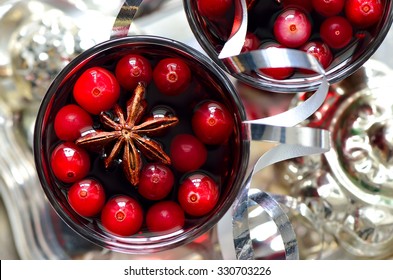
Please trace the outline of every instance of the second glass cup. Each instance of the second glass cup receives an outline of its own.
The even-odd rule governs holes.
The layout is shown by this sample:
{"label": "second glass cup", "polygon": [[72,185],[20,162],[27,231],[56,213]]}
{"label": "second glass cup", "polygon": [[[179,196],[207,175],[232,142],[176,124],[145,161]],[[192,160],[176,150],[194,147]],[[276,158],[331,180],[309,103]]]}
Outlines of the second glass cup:
{"label": "second glass cup", "polygon": [[[332,84],[344,79],[353,73],[369,59],[383,41],[391,26],[393,17],[392,0],[359,0],[332,1],[327,4],[323,1],[302,0],[304,1],[287,0],[279,1],[275,0],[261,1],[247,0],[248,26],[246,40],[242,50],[242,54],[259,49],[264,49],[272,47],[298,49],[314,55],[325,69],[327,80]],[[199,1],[183,0],[185,10],[190,26],[202,48],[220,67],[239,80],[254,87],[275,92],[298,92],[315,90],[321,83],[321,76],[310,72],[292,68],[289,56],[288,67],[274,70],[268,69],[253,71],[236,72],[226,64],[224,60],[218,58],[220,52],[230,35],[234,20],[239,21],[235,16],[235,2],[240,0],[215,1],[197,0]]]}

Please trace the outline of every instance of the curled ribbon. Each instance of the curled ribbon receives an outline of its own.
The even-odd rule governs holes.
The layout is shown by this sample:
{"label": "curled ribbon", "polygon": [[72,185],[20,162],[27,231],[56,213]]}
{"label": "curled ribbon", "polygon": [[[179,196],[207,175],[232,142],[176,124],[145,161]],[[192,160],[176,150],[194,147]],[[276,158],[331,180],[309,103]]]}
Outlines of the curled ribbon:
{"label": "curled ribbon", "polygon": [[[258,71],[262,68],[272,68],[291,67],[311,70],[321,75],[320,84],[316,92],[302,104],[277,115],[255,120],[248,120],[244,122],[251,131],[251,140],[275,142],[279,144],[261,156],[253,166],[249,176],[245,181],[242,191],[232,208],[218,224],[218,231],[223,257],[229,259],[255,259],[254,244],[250,235],[250,227],[248,221],[248,209],[257,204],[266,212],[276,225],[284,244],[285,254],[285,259],[299,259],[299,254],[295,233],[286,214],[277,201],[267,193],[262,191],[255,193],[250,193],[250,183],[255,174],[270,165],[285,160],[298,157],[328,152],[330,148],[329,141],[330,137],[328,131],[317,129],[309,129],[302,127],[292,127],[302,122],[314,113],[323,103],[326,98],[329,89],[329,85],[323,68],[315,57],[302,51],[292,49],[276,48],[261,49],[239,54],[243,45],[247,28],[246,5],[245,0],[237,0],[235,8],[235,18],[230,38],[224,46],[219,56],[230,72],[235,73]],[[226,246],[231,239],[234,243],[234,248]],[[232,231],[232,236],[228,235]],[[232,229],[227,227],[231,225]]]}
{"label": "curled ribbon", "polygon": [[116,18],[111,32],[110,39],[122,38],[127,36],[131,25],[134,18],[143,0],[125,0]]}
{"label": "curled ribbon", "polygon": [[[241,37],[245,37],[247,19],[238,17],[233,26],[234,33],[241,32],[242,35],[232,34],[231,42],[236,44],[235,48],[225,48],[229,50],[235,50],[237,55],[225,55],[219,56],[227,67],[236,73],[251,71],[257,71],[262,68],[293,67],[311,70],[321,75],[321,83],[316,92],[300,105],[280,114],[262,119],[244,121],[243,126],[250,132],[251,138],[244,141],[265,141],[274,142],[278,144],[260,157],[256,163],[250,164],[251,168],[248,175],[244,181],[242,191],[230,210],[218,224],[219,240],[224,259],[255,259],[253,244],[250,235],[250,229],[248,221],[248,209],[256,205],[261,206],[275,223],[284,243],[286,259],[299,259],[298,247],[295,234],[288,217],[277,201],[270,195],[263,191],[250,193],[250,184],[253,177],[256,173],[268,166],[287,159],[326,152],[330,149],[328,132],[324,130],[295,126],[311,116],[323,103],[328,92],[329,86],[324,70],[319,63],[313,56],[301,51],[290,49],[272,48],[239,54],[244,41]],[[111,39],[127,36],[130,26],[142,0],[125,0],[123,5],[115,21],[111,35]],[[237,7],[244,7],[246,1],[238,0]],[[243,8],[243,17],[247,14]]]}

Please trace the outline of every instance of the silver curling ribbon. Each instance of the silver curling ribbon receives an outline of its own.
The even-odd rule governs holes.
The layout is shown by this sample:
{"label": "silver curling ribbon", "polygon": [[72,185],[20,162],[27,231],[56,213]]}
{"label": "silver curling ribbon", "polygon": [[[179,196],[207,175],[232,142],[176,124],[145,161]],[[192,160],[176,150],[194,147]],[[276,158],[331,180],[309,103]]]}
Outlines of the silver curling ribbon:
{"label": "silver curling ribbon", "polygon": [[[277,143],[277,145],[269,150],[260,157],[255,164],[250,164],[251,170],[245,182],[241,193],[231,209],[218,224],[218,234],[222,252],[224,259],[236,259],[247,260],[256,258],[254,248],[261,247],[257,238],[252,239],[250,233],[249,214],[251,207],[260,206],[275,224],[284,246],[284,259],[293,260],[299,258],[296,236],[289,219],[284,210],[273,196],[263,191],[250,190],[250,185],[254,175],[268,166],[289,159],[309,155],[325,153],[330,150],[330,139],[328,131],[324,130],[294,126],[302,122],[312,115],[325,101],[329,89],[329,85],[323,68],[315,57],[303,51],[283,48],[272,48],[256,50],[239,54],[244,42],[244,29],[247,29],[247,19],[241,16],[245,14],[245,0],[237,0],[235,8],[235,18],[230,38],[226,43],[219,57],[230,70],[235,73],[258,71],[263,68],[281,68],[290,67],[311,70],[319,74],[321,83],[316,91],[303,103],[280,114],[261,119],[244,121],[244,124],[250,132],[252,141],[264,141]],[[266,258],[277,258],[277,255]]]}
{"label": "silver curling ribbon", "polygon": [[245,0],[235,1],[235,9],[234,22],[232,28],[231,33],[228,40],[223,47],[217,58],[222,59],[229,57],[234,56],[240,53],[242,48],[244,44],[247,31],[248,21],[248,16],[247,5]]}
{"label": "silver curling ribbon", "polygon": [[[296,236],[289,219],[284,210],[272,196],[262,191],[251,193],[250,186],[253,176],[260,171],[270,165],[289,159],[309,155],[325,153],[330,150],[330,142],[329,132],[325,130],[295,126],[309,117],[319,108],[326,98],[329,88],[329,84],[325,76],[325,72],[314,57],[304,52],[287,49],[270,49],[256,51],[239,55],[247,60],[244,69],[257,69],[269,67],[297,67],[312,70],[321,74],[321,84],[317,91],[303,103],[280,114],[261,119],[244,121],[244,125],[249,129],[252,141],[259,141],[274,142],[278,144],[261,156],[255,164],[250,163],[251,168],[250,175],[245,181],[241,194],[231,209],[218,224],[218,233],[224,259],[239,259],[244,260],[255,259],[254,248],[259,246],[258,241],[252,239],[250,234],[249,217],[249,209],[256,205],[262,208],[276,225],[278,234],[281,236],[284,247],[284,259],[293,260],[299,258]],[[233,243],[233,247],[227,245],[230,239]],[[281,59],[271,59],[277,56]]]}
{"label": "silver curling ribbon", "polygon": [[128,35],[132,22],[143,0],[125,0],[118,14],[115,19],[114,25],[113,25],[110,37],[110,39],[115,39],[125,37]]}
{"label": "silver curling ribbon", "polygon": [[293,49],[281,48],[271,48],[255,50],[248,52],[240,53],[244,44],[248,25],[248,13],[246,0],[235,0],[235,15],[231,33],[228,40],[224,45],[218,57],[226,66],[230,72],[234,73],[259,72],[259,69],[266,68],[284,68],[288,67],[306,69],[314,72],[320,74],[320,84],[316,92],[303,103],[281,114],[261,120],[254,120],[249,122],[281,126],[293,126],[303,121],[313,114],[322,104],[326,98],[329,88],[329,84],[326,77],[324,69],[315,57],[303,51]]}
{"label": "silver curling ribbon", "polygon": [[[261,141],[274,142],[278,144],[269,150],[260,157],[255,164],[250,164],[252,167],[250,174],[246,179],[241,193],[231,209],[218,224],[218,231],[219,239],[224,259],[255,259],[254,247],[258,246],[258,241],[252,239],[250,235],[250,229],[248,221],[249,209],[256,205],[262,208],[276,225],[277,230],[283,241],[285,253],[284,259],[298,259],[299,255],[296,238],[295,234],[288,217],[283,209],[273,196],[261,191],[254,190],[250,193],[250,186],[253,176],[260,171],[268,166],[289,159],[309,155],[324,153],[330,150],[329,134],[326,130],[303,127],[281,127],[252,123],[247,125],[251,131],[251,139],[254,141]],[[233,247],[229,246],[232,242]]]}

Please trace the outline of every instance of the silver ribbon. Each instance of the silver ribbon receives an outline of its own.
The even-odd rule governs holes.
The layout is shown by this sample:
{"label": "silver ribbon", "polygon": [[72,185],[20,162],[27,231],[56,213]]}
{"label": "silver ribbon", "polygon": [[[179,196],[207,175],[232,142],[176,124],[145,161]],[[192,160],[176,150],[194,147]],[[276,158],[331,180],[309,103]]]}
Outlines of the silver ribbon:
{"label": "silver ribbon", "polygon": [[[320,85],[316,92],[303,103],[280,114],[262,119],[245,121],[251,131],[251,140],[275,142],[279,144],[261,156],[255,164],[249,164],[254,167],[244,184],[242,192],[233,207],[219,223],[218,230],[224,258],[233,259],[234,255],[238,259],[255,259],[254,247],[259,245],[252,242],[250,234],[250,227],[248,223],[249,209],[257,204],[266,212],[275,223],[284,243],[285,253],[285,259],[298,259],[299,257],[296,235],[286,214],[273,197],[262,191],[252,194],[250,190],[250,184],[253,177],[256,173],[268,166],[281,161],[302,156],[323,153],[330,150],[328,131],[323,130],[292,127],[300,123],[312,115],[323,103],[326,98],[329,89],[329,85],[323,68],[314,56],[298,50],[279,48],[262,49],[240,54],[245,38],[245,30],[247,30],[247,13],[245,0],[237,0],[235,7],[235,17],[231,35],[229,39],[224,46],[219,56],[231,73],[257,72],[262,68],[272,68],[289,67],[307,69],[320,74]],[[229,239],[233,238],[234,246],[234,251],[227,247],[228,241],[225,237],[230,230],[227,225],[232,218],[232,230],[233,236],[229,236]]]}
{"label": "silver ribbon", "polygon": [[[263,192],[253,195],[249,193],[251,180],[256,173],[268,166],[281,161],[302,156],[323,153],[330,151],[328,131],[309,128],[292,127],[302,122],[314,113],[323,104],[329,89],[329,84],[326,78],[324,70],[313,56],[301,51],[289,49],[270,48],[265,50],[258,50],[223,59],[227,65],[237,72],[256,71],[261,68],[290,67],[295,67],[312,70],[321,74],[321,83],[317,91],[304,102],[280,114],[261,119],[245,121],[251,131],[251,140],[275,142],[280,144],[262,155],[253,166],[251,174],[246,181],[241,195],[235,203],[231,213],[233,234],[234,250],[227,253],[223,252],[224,257],[232,259],[234,254],[237,259],[255,259],[254,249],[256,241],[251,240],[248,222],[248,209],[257,204],[264,209],[276,225],[284,243],[285,259],[298,259],[299,256],[295,234],[288,217],[274,198]],[[228,228],[223,229],[220,221],[219,232],[228,232]],[[224,223],[228,223],[228,219],[223,218]]]}
{"label": "silver ribbon", "polygon": [[[231,42],[235,42],[238,46],[233,49],[238,55],[232,56],[222,55],[225,64],[236,73],[251,71],[257,71],[261,68],[290,67],[295,67],[312,70],[321,75],[321,84],[317,91],[303,103],[283,113],[262,119],[254,120],[248,120],[244,122],[245,129],[250,130],[251,140],[274,142],[278,144],[260,157],[256,163],[250,163],[251,169],[244,183],[242,191],[230,210],[218,224],[219,240],[224,258],[251,259],[255,258],[253,242],[250,236],[250,228],[248,222],[248,209],[253,206],[258,205],[269,215],[276,225],[284,243],[286,259],[299,259],[299,253],[295,234],[288,217],[277,201],[270,195],[262,191],[250,194],[250,184],[253,177],[256,173],[268,166],[284,160],[302,156],[327,152],[329,148],[329,136],[327,131],[323,130],[294,126],[305,120],[315,112],[325,100],[329,87],[324,70],[313,56],[301,51],[289,49],[270,48],[265,50],[258,50],[246,53],[238,54],[244,42],[245,32],[248,22],[243,18],[236,18],[241,21],[241,26],[234,26],[231,36]],[[138,8],[142,1],[138,0],[126,0],[123,5],[115,21],[111,36],[114,39],[127,36],[132,21]],[[239,0],[237,7],[244,8],[244,0]],[[224,236],[229,236],[230,243],[235,247],[228,246]],[[239,16],[245,13],[243,9]]]}
{"label": "silver ribbon", "polygon": [[111,32],[110,39],[122,38],[127,36],[131,25],[134,18],[142,2],[142,0],[125,0],[116,18]]}
{"label": "silver ribbon", "polygon": [[248,16],[247,5],[245,0],[235,1],[235,12],[234,21],[231,33],[228,40],[223,47],[217,58],[221,59],[229,57],[239,54],[244,44],[245,39],[247,31],[248,20]]}

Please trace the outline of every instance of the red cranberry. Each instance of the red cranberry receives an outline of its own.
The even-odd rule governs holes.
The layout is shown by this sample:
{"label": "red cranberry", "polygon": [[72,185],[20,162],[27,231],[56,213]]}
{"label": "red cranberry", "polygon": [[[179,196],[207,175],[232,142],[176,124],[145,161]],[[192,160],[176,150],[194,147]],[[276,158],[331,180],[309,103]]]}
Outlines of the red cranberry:
{"label": "red cranberry", "polygon": [[110,232],[122,236],[128,236],[137,233],[141,227],[143,222],[143,211],[141,206],[138,201],[133,198],[123,195],[119,195],[108,200],[108,201],[104,206],[101,212],[101,221],[104,228]]}
{"label": "red cranberry", "polygon": [[184,226],[185,220],[184,212],[182,208],[176,203],[172,201],[161,201],[151,206],[148,210],[146,216],[146,223],[147,227],[150,232],[161,232],[170,233],[179,230]]}
{"label": "red cranberry", "polygon": [[149,61],[145,57],[138,55],[134,54],[130,54],[123,57],[119,60],[116,66],[115,73],[117,79],[120,85],[125,89],[131,91],[137,86],[138,82],[142,82],[148,85],[152,79],[152,69]]}
{"label": "red cranberry", "polygon": [[245,41],[242,49],[241,52],[247,52],[258,49],[260,44],[259,38],[253,33],[251,32],[247,32],[245,39]]}
{"label": "red cranberry", "polygon": [[73,184],[70,188],[68,192],[68,202],[75,212],[84,217],[91,217],[95,216],[100,213],[105,203],[106,198],[104,189],[100,182],[96,180],[92,179],[84,179]]}
{"label": "red cranberry", "polygon": [[106,69],[99,67],[92,67],[80,75],[74,86],[73,95],[77,103],[88,112],[92,114],[98,114],[103,111],[111,109],[115,104],[119,98],[120,94],[120,87],[114,75]]}
{"label": "red cranberry", "polygon": [[195,134],[203,143],[211,145],[221,144],[227,141],[229,137],[232,133],[234,126],[234,121],[233,116],[224,105],[216,101],[208,100],[198,105],[192,117],[192,127]]}
{"label": "red cranberry", "polygon": [[[333,55],[330,49],[327,44],[323,43],[324,42],[312,41],[314,42],[309,42],[302,46],[301,49],[302,50],[312,55],[319,61],[322,66],[322,67],[326,69],[331,63],[333,59]],[[308,70],[302,69],[303,74],[304,73],[312,73],[314,72]]]}
{"label": "red cranberry", "polygon": [[175,169],[181,172],[186,172],[195,170],[199,168],[206,162],[207,156],[207,152],[206,148],[201,141],[197,138],[190,134],[179,134],[173,138],[170,147],[170,155],[172,163]]}
{"label": "red cranberry", "polygon": [[327,17],[338,15],[343,9],[345,2],[345,0],[312,0],[312,5],[315,10],[316,11],[321,15]]}
{"label": "red cranberry", "polygon": [[233,4],[233,0],[197,0],[197,3],[198,9],[201,15],[206,17],[210,19],[210,20],[214,20],[217,18],[225,16]]}
{"label": "red cranberry", "polygon": [[185,178],[185,180],[181,184],[178,191],[178,200],[180,204],[184,211],[190,215],[199,217],[208,214],[214,208],[218,201],[219,197],[219,190],[218,186],[214,180],[209,176],[203,173],[195,173]]}
{"label": "red cranberry", "polygon": [[64,142],[55,147],[51,155],[51,167],[54,174],[56,178],[65,183],[73,183],[78,181],[84,178],[88,173],[90,169],[90,159],[88,153],[83,149],[79,147],[72,142]]}
{"label": "red cranberry", "polygon": [[339,49],[344,47],[348,45],[352,39],[353,33],[352,26],[346,18],[339,16],[328,17],[321,25],[320,30],[320,35],[323,41],[330,47],[334,49]]}
{"label": "red cranberry", "polygon": [[153,72],[153,78],[156,85],[159,91],[164,94],[172,96],[180,94],[186,90],[190,82],[191,78],[191,72],[186,62],[181,59],[177,58],[167,58],[160,60]]}
{"label": "red cranberry", "polygon": [[[281,80],[285,79],[291,76],[294,72],[294,68],[290,67],[282,67],[278,68],[263,68],[259,69],[260,72],[269,77],[274,79]],[[284,46],[274,42],[269,42],[264,44],[260,47],[263,49],[274,48],[284,48]]]}
{"label": "red cranberry", "polygon": [[302,9],[306,12],[311,12],[313,8],[311,0],[282,0],[283,7],[286,8],[293,8],[293,7]]}
{"label": "red cranberry", "polygon": [[150,200],[160,200],[166,197],[170,192],[174,184],[174,177],[173,173],[170,168],[162,164],[156,163],[152,163],[144,166],[141,172],[140,177],[140,181],[138,187],[138,192],[144,197]]}
{"label": "red cranberry", "polygon": [[306,14],[300,10],[295,8],[289,8],[280,13],[276,19],[273,26],[274,35],[277,41],[283,45],[290,48],[296,48],[304,44],[309,38],[311,34],[311,24],[310,20]]}
{"label": "red cranberry", "polygon": [[80,137],[82,132],[89,128],[91,128],[93,124],[93,121],[91,117],[87,112],[77,105],[73,104],[69,104],[61,108],[57,113],[55,117],[54,124],[54,128],[56,136],[60,139],[66,141],[73,141]]}
{"label": "red cranberry", "polygon": [[383,4],[381,0],[347,0],[345,4],[345,12],[346,16],[351,23],[357,27],[362,28],[370,27],[378,22],[382,18],[383,10],[384,9]]}

